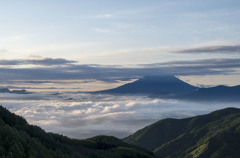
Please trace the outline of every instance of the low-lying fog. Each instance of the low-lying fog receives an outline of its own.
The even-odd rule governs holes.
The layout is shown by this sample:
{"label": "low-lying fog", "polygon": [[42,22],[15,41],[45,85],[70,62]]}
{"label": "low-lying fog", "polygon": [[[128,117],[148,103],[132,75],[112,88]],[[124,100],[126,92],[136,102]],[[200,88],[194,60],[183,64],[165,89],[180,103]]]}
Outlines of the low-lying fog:
{"label": "low-lying fog", "polygon": [[82,93],[42,94],[38,93],[26,94],[12,94],[2,93],[0,96],[0,104],[10,110],[10,111],[22,116],[31,124],[37,125],[49,132],[53,132],[69,136],[69,137],[82,139],[98,135],[112,135],[121,138],[125,137],[150,124],[160,119],[167,118],[181,118],[193,116],[201,114],[205,114],[215,110],[227,107],[236,107],[240,108],[240,104],[234,103],[202,103],[186,102],[174,100],[166,100],[150,98],[146,96],[124,96],[98,95]]}

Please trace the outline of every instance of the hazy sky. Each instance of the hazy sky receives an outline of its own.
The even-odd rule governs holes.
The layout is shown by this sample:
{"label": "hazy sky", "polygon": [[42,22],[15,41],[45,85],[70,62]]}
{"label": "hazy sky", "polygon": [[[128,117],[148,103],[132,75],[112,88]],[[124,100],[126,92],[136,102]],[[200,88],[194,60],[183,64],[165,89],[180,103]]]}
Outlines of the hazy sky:
{"label": "hazy sky", "polygon": [[[25,89],[31,91],[82,91],[112,88],[136,79],[142,76],[155,75],[175,75],[188,82],[200,86],[209,86],[221,84],[232,85],[240,85],[240,0],[0,0],[0,88],[5,87],[12,89]],[[17,114],[24,116],[31,123],[39,125],[48,131],[53,131],[77,138],[84,138],[98,134],[104,134],[124,137],[157,120],[168,117],[186,117],[205,113],[228,106],[239,107],[238,104],[221,103],[217,104],[208,103],[204,104],[180,102],[173,100],[152,99],[143,97],[123,96],[102,96],[79,93],[62,93],[55,95],[39,93],[25,94],[27,95],[0,93],[1,104]]]}
{"label": "hazy sky", "polygon": [[[102,76],[109,76],[109,68],[112,72],[116,70],[116,66],[111,65],[121,65],[124,67],[151,67],[152,74],[163,72],[171,72],[171,74],[178,72],[177,75],[217,75],[231,75],[236,77],[233,80],[239,79],[240,41],[240,0],[210,0],[206,1],[192,0],[120,0],[116,1],[108,0],[91,0],[87,1],[79,0],[20,0],[8,0],[6,1],[0,0],[0,74],[8,76],[0,81],[16,79],[23,80],[33,80],[37,78],[31,77],[32,73],[38,71],[41,76],[40,80],[47,79],[81,79],[70,70],[74,64],[74,72],[78,72],[78,76],[84,76],[83,68],[87,68],[93,70],[91,77],[84,77],[84,79],[99,79],[99,73],[96,77],[95,71],[102,70],[102,65],[108,65],[108,71],[103,70]],[[133,70],[129,70],[128,74],[121,75],[121,79],[125,77],[129,78],[133,78],[140,75],[146,75],[147,70],[145,69],[145,73],[138,72],[133,76],[129,76]],[[55,78],[48,75],[50,71],[62,73],[61,75],[54,74]],[[188,65],[184,64],[186,63],[196,67],[190,67],[192,73],[186,73]],[[176,66],[186,66],[180,71],[175,69]],[[68,71],[63,70],[62,66],[71,66]],[[221,61],[227,62],[228,59],[228,65],[221,64]],[[113,75],[112,78],[119,78],[119,76]],[[234,58],[235,65],[231,64]],[[159,69],[159,62],[162,64]]]}

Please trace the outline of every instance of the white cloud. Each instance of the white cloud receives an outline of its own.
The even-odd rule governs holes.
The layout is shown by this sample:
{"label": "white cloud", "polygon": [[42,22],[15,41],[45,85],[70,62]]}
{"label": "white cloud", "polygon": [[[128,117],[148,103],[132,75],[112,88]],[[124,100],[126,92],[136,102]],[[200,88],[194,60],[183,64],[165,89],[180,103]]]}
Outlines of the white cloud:
{"label": "white cloud", "polygon": [[89,108],[84,112],[87,114],[91,114],[97,111],[98,110],[93,108]]}
{"label": "white cloud", "polygon": [[[181,102],[176,100],[166,100],[147,98],[143,96],[122,96],[100,95],[95,95],[80,93],[81,94],[73,93],[64,93],[65,97],[70,97],[75,100],[67,101],[64,98],[60,97],[49,98],[48,95],[38,95],[42,100],[33,100],[25,95],[14,95],[3,100],[4,97],[1,98],[1,104],[9,109],[13,112],[26,118],[29,123],[38,125],[48,131],[54,132],[70,136],[76,138],[85,138],[102,134],[113,135],[121,138],[131,134],[139,129],[144,127],[160,119],[167,118],[179,118],[188,117],[200,114],[204,114],[212,111],[226,107],[240,107],[240,104],[228,103],[221,103],[213,104],[212,102],[210,107],[208,103]],[[82,96],[83,99],[79,100],[76,99]],[[12,99],[17,96],[18,100]],[[8,96],[5,94],[0,94],[3,96]]]}
{"label": "white cloud", "polygon": [[73,111],[72,112],[73,115],[78,115],[82,113],[82,110],[75,110]]}
{"label": "white cloud", "polygon": [[117,104],[112,105],[114,106],[108,106],[104,107],[103,111],[102,112],[104,113],[112,111],[114,109],[116,109],[121,106]]}
{"label": "white cloud", "polygon": [[136,103],[134,102],[130,102],[126,104],[127,107],[131,107],[135,106]]}

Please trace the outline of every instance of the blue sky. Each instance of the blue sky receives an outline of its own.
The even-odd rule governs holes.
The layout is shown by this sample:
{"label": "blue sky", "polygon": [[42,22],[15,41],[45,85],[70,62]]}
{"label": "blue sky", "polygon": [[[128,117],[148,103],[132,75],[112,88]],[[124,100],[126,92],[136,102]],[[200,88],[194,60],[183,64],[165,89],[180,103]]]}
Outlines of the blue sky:
{"label": "blue sky", "polygon": [[30,123],[38,125],[48,131],[55,132],[76,138],[85,138],[97,135],[114,135],[122,138],[151,123],[164,118],[181,118],[202,114],[229,106],[234,107],[239,107],[238,103],[198,103],[150,98],[138,96],[127,96],[95,95],[84,93],[68,93],[75,91],[94,91],[113,88],[135,80],[143,76],[158,75],[174,75],[187,82],[196,86],[214,86],[222,84],[231,86],[240,85],[240,0],[0,0],[0,88],[19,89],[25,89],[31,92],[41,92],[23,95],[19,94],[0,93],[1,104],[17,114],[25,117]]}
{"label": "blue sky", "polygon": [[[168,63],[179,61],[196,61],[200,66],[207,63],[203,60],[210,61],[240,59],[239,51],[240,37],[240,1],[236,0],[210,0],[206,1],[188,0],[120,0],[116,1],[106,0],[91,0],[87,1],[79,0],[24,0],[20,1],[14,0],[0,1],[0,56],[1,66],[15,72],[14,68],[30,68],[37,67],[40,65],[28,60],[45,60],[60,58],[64,60],[75,61],[74,64],[82,65],[97,64],[100,68],[103,65],[121,65],[124,67],[139,67],[139,64]],[[239,74],[239,66],[236,65],[218,75],[225,75],[230,72],[235,76]],[[18,64],[6,64],[5,60],[11,60],[12,63],[16,62]],[[209,75],[210,71],[204,74],[201,70],[201,75]],[[214,69],[217,70],[217,64]],[[53,64],[55,68],[57,64]]]}
{"label": "blue sky", "polygon": [[103,57],[101,64],[108,63],[113,64],[111,59],[115,61],[114,54],[119,57],[127,51],[135,55],[140,51],[146,53],[155,51],[152,59],[142,60],[138,61],[124,58],[117,63],[132,64],[136,62],[156,62],[156,54],[165,53],[172,49],[176,49],[184,47],[197,47],[205,45],[234,44],[239,44],[240,25],[239,20],[240,10],[240,2],[228,0],[222,1],[217,0],[203,1],[167,1],[151,0],[113,1],[107,0],[76,1],[78,0],[62,1],[51,0],[45,1],[16,1],[10,0],[1,2],[0,18],[2,22],[0,27],[1,41],[0,49],[5,50],[12,54],[6,57],[17,57],[22,58],[31,55],[35,55],[47,57],[59,57],[76,59],[85,63],[97,63],[97,60],[92,58]]}

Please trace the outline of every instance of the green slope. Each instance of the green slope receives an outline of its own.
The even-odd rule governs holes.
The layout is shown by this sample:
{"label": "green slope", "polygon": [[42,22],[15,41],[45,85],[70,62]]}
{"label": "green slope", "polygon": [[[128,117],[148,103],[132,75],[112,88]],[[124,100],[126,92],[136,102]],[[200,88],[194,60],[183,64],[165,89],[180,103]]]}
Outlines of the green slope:
{"label": "green slope", "polygon": [[27,157],[36,158],[71,158],[75,157],[92,158],[148,158],[155,157],[152,152],[149,152],[144,149],[126,143],[114,137],[108,136],[98,136],[84,140],[70,139],[64,136],[56,134],[51,133],[47,133],[39,127],[30,125],[21,117],[9,112],[8,110],[0,106],[0,158],[29,158]]}
{"label": "green slope", "polygon": [[167,119],[161,120],[136,132],[136,133],[128,137],[124,138],[124,141],[150,150],[154,152],[157,156],[161,157],[174,158],[193,157],[206,158],[210,157],[215,158],[235,158],[240,157],[240,109],[232,108],[229,108],[217,111],[208,114],[184,119]]}

